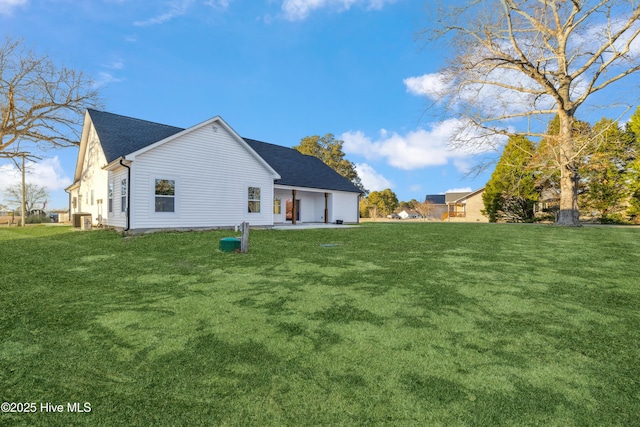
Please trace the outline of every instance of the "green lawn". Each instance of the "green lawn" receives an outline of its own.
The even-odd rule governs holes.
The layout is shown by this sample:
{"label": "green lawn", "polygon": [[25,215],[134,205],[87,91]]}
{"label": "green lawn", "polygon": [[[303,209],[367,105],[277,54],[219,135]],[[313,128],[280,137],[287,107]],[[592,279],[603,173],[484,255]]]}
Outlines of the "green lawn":
{"label": "green lawn", "polygon": [[[0,228],[0,396],[3,402],[36,403],[36,413],[1,413],[0,425],[53,426],[347,425],[438,426],[623,426],[640,425],[640,229],[599,227],[568,228],[534,225],[415,223],[407,224],[368,224],[356,228],[333,230],[252,231],[249,254],[219,253],[218,240],[234,232],[164,233],[126,238],[109,231],[78,232],[58,227]],[[89,403],[91,412],[68,413],[67,402]],[[64,413],[44,413],[40,404],[64,404]]]}

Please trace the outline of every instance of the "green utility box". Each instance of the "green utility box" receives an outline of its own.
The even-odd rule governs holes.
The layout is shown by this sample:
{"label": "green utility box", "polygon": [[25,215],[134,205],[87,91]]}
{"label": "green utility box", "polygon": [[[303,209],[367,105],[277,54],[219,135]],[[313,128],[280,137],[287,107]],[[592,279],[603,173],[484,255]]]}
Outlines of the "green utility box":
{"label": "green utility box", "polygon": [[239,238],[231,237],[227,237],[229,238],[224,238],[220,239],[219,246],[220,251],[224,252],[228,252],[239,251],[241,246],[241,241]]}

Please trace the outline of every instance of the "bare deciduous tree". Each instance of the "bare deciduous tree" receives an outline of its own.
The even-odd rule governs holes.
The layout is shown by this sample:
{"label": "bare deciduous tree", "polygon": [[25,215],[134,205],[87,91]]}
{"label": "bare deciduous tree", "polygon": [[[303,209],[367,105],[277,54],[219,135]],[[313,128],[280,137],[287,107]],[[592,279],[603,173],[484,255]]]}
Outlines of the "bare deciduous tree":
{"label": "bare deciduous tree", "polygon": [[[39,209],[39,205],[43,206],[49,196],[46,188],[30,183],[26,183],[25,186],[25,199],[24,197],[26,212],[27,214],[37,208]],[[12,206],[16,207],[22,205],[22,197],[23,193],[21,184],[16,184],[5,189],[6,201]]]}
{"label": "bare deciduous tree", "polygon": [[7,37],[0,47],[0,157],[13,157],[17,153],[30,153],[35,148],[44,149],[77,145],[79,141],[79,133],[85,108],[96,105],[98,98],[97,88],[91,79],[81,72],[56,65],[48,56],[39,55],[25,48],[22,41],[17,41]]}
{"label": "bare deciduous tree", "polygon": [[427,201],[414,203],[414,209],[422,216],[423,220],[425,220],[429,218],[433,212],[434,212],[435,208],[434,204],[430,201],[426,200]]}
{"label": "bare deciduous tree", "polygon": [[[561,192],[558,225],[579,226],[578,193],[578,160],[591,145],[574,132],[577,110],[597,93],[626,77],[640,70],[640,5],[636,0],[470,0],[465,6],[444,8],[438,20],[440,27],[425,31],[434,39],[444,39],[451,43],[453,56],[447,66],[437,74],[430,76],[429,88],[424,91],[437,102],[447,102],[448,110],[462,119],[453,139],[461,147],[474,149],[494,143],[496,135],[524,135],[553,141],[549,151],[551,160],[559,171]],[[558,135],[545,135],[544,131],[531,126],[531,118],[558,116],[561,130]],[[638,94],[636,87],[627,89],[626,94]],[[630,104],[637,100],[626,99]],[[524,129],[513,129],[521,125]]]}

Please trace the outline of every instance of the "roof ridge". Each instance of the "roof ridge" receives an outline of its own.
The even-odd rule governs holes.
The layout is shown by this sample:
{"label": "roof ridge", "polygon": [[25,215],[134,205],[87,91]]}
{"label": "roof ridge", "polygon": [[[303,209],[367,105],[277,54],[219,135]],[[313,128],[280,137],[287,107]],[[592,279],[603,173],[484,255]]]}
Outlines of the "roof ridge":
{"label": "roof ridge", "polygon": [[90,114],[93,112],[119,117],[135,121],[142,122],[154,125],[162,126],[176,129],[185,130],[186,128],[175,126],[157,122],[152,121],[124,115],[96,109],[91,108],[87,108]]}
{"label": "roof ridge", "polygon": [[246,141],[252,141],[263,144],[270,145],[277,147],[295,150],[293,147],[289,147],[282,145],[269,142],[267,142],[251,138],[243,137],[242,138]]}

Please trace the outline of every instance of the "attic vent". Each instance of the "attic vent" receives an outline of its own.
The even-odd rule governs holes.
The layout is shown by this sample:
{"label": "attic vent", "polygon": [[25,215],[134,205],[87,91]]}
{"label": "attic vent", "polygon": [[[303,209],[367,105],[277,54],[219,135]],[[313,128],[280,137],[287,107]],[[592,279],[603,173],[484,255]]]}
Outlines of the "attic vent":
{"label": "attic vent", "polygon": [[218,127],[214,124],[213,126],[212,124],[212,128],[214,132],[217,132],[218,131]]}

